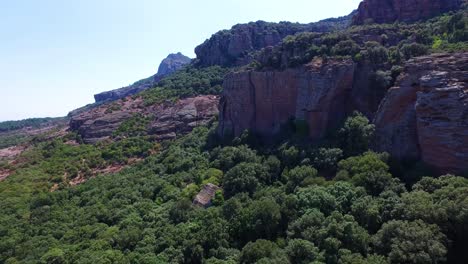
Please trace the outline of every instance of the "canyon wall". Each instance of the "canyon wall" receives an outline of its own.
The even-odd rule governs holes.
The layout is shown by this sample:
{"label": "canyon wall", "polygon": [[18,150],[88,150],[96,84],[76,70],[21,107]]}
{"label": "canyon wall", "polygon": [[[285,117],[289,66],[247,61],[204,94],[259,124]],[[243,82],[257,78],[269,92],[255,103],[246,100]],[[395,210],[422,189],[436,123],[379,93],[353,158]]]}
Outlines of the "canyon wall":
{"label": "canyon wall", "polygon": [[416,58],[407,62],[405,69],[394,87],[389,90],[378,110],[374,121],[376,128],[376,135],[375,150],[388,152],[393,156],[400,159],[419,159],[443,171],[458,172],[468,169],[468,53],[457,53],[453,54],[437,54]]}
{"label": "canyon wall", "polygon": [[338,125],[345,117],[348,111],[349,99],[353,85],[354,72],[356,65],[350,60],[330,60],[326,62],[320,58],[302,67],[280,71],[258,72],[252,71],[232,74],[225,79],[223,96],[220,103],[219,132],[222,136],[229,135],[239,136],[246,128],[262,136],[270,136],[278,133],[282,125],[291,119],[304,120],[309,124],[309,137],[314,138],[322,138],[327,130]]}

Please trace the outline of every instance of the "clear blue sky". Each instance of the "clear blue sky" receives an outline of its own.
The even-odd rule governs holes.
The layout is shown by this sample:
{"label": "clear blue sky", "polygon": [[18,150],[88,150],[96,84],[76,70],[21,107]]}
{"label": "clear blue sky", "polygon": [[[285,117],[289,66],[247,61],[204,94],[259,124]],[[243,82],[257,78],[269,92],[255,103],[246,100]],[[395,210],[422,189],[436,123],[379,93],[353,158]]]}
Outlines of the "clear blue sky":
{"label": "clear blue sky", "polygon": [[310,0],[161,0],[86,0],[74,1],[52,0],[16,0],[0,2],[0,121],[33,117],[56,116],[64,116],[71,110],[93,102],[93,94],[125,86],[155,73],[159,63],[167,54],[179,51],[194,58],[194,48],[218,30],[230,28],[234,24],[259,20],[272,21],[313,22],[325,18],[346,15],[358,6],[360,0],[328,0],[324,1]]}

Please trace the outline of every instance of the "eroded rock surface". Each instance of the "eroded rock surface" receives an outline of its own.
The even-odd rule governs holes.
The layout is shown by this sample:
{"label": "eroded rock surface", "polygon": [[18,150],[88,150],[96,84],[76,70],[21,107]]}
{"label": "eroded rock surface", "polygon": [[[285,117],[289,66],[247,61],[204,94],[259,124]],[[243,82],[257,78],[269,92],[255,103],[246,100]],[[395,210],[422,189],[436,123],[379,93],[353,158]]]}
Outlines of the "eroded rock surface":
{"label": "eroded rock surface", "polygon": [[452,10],[460,8],[463,3],[463,0],[363,0],[359,6],[357,13],[353,18],[353,24],[360,25],[367,22],[384,23],[392,23],[396,21],[405,22],[412,22],[430,18]]}
{"label": "eroded rock surface", "polygon": [[208,123],[218,112],[218,107],[219,97],[207,95],[183,99],[181,99],[176,102],[166,102],[150,106],[145,106],[143,100],[139,98],[134,99],[130,97],[125,100],[120,100],[110,104],[102,105],[80,113],[71,117],[70,125],[70,129],[79,133],[86,143],[95,143],[111,137],[124,121],[129,119],[138,114],[151,118],[147,128],[149,134],[153,135],[160,140],[175,138],[178,134],[190,132],[194,127]]}
{"label": "eroded rock surface", "polygon": [[300,68],[288,69],[284,71],[248,72],[235,73],[227,77],[224,84],[224,90],[220,105],[220,115],[219,132],[222,136],[231,135],[237,136],[247,129],[263,136],[271,136],[279,132],[282,125],[293,119],[306,121],[309,127],[309,137],[314,138],[320,138],[324,136],[328,129],[336,128],[348,114],[351,103],[349,96],[352,92],[355,67],[355,63],[348,59],[323,61],[322,59],[317,59]]}
{"label": "eroded rock surface", "polygon": [[377,137],[375,147],[379,151],[388,151],[392,156],[402,159],[420,159],[444,172],[460,172],[468,169],[468,53],[457,53],[455,54],[437,54],[413,59],[406,64],[404,72],[399,78],[395,87],[390,89],[380,106],[375,119]]}

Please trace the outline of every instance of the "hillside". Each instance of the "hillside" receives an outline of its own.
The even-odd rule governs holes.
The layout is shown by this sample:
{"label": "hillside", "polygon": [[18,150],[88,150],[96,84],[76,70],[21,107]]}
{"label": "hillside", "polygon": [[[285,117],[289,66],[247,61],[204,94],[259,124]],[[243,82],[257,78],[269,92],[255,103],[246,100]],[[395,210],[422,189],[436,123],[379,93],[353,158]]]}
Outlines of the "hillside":
{"label": "hillside", "polygon": [[0,263],[312,263],[319,264],[468,263],[468,221],[468,11],[461,1],[408,1],[411,8],[401,6],[404,1],[394,0],[377,1],[366,0],[348,16],[308,24],[255,22],[240,24],[219,32],[194,49],[198,57],[190,61],[177,54],[162,63],[156,75],[124,88],[97,95],[97,102],[73,111],[64,119],[33,119],[0,123]]}

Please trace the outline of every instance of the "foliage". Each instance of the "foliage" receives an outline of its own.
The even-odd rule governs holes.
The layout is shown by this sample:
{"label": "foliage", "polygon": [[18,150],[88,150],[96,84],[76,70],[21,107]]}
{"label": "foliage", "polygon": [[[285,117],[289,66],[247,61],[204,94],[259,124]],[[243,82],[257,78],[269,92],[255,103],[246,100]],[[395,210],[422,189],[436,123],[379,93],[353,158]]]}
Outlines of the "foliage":
{"label": "foliage", "polygon": [[370,124],[368,119],[360,113],[356,112],[346,120],[343,126],[339,131],[339,135],[342,141],[341,145],[343,149],[346,156],[358,155],[369,149],[369,145],[374,133],[375,128],[374,125]]}
{"label": "foliage", "polygon": [[33,118],[16,121],[8,121],[0,122],[0,132],[4,132],[22,129],[23,128],[39,128],[43,126],[45,126],[53,122],[58,122],[64,119],[62,118],[52,118],[49,117],[45,118]]}
{"label": "foliage", "polygon": [[137,95],[142,97],[146,105],[150,105],[162,102],[165,100],[172,100],[179,98],[189,97],[204,94],[219,94],[222,88],[221,85],[224,77],[228,70],[219,66],[215,66],[204,68],[197,68],[193,66],[188,66],[183,69],[178,71],[170,76],[163,79],[153,88],[147,90]]}

